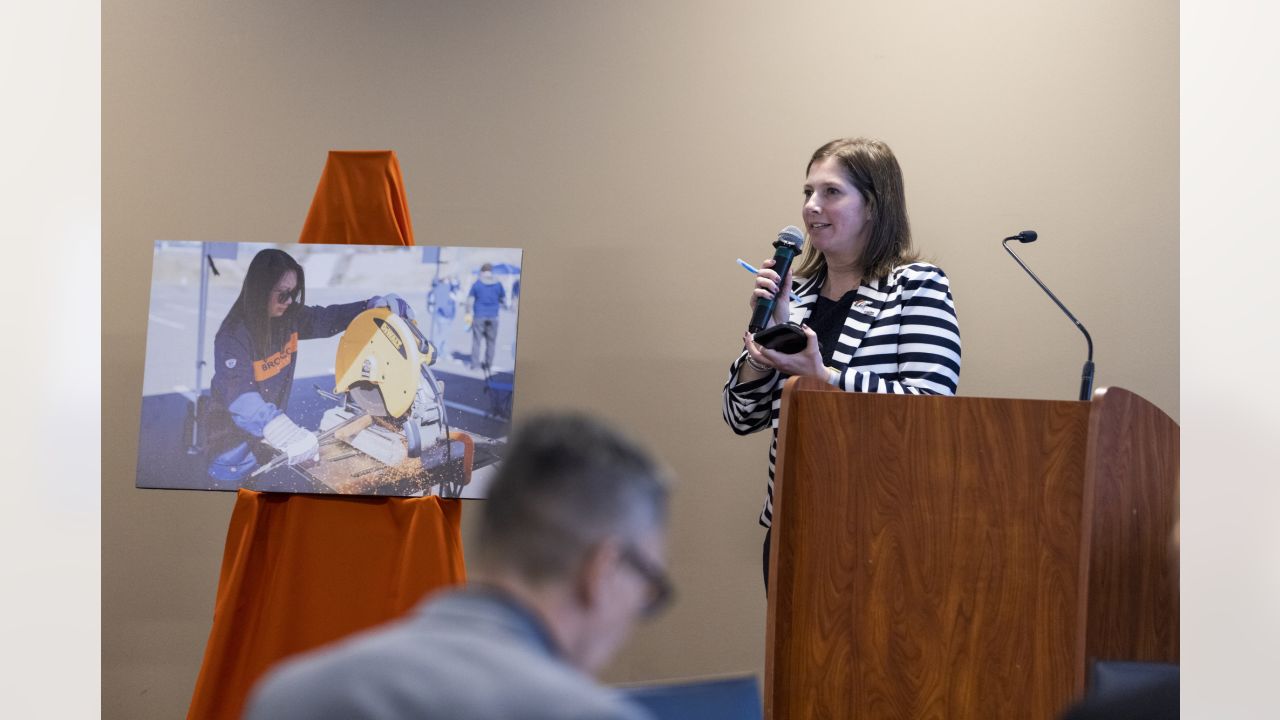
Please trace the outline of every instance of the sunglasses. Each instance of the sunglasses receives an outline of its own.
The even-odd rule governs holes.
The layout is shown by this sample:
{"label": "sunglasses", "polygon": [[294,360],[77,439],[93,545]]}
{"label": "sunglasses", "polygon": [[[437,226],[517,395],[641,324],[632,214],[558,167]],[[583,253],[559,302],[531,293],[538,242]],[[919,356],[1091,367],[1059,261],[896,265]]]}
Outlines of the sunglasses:
{"label": "sunglasses", "polygon": [[674,587],[666,572],[649,561],[634,547],[634,546],[628,545],[622,549],[621,557],[626,562],[649,584],[650,590],[649,598],[642,610],[643,617],[650,618],[658,616],[669,606],[674,597]]}
{"label": "sunglasses", "polygon": [[296,287],[289,290],[275,291],[274,296],[275,300],[280,304],[284,304],[298,301],[301,291],[301,287]]}

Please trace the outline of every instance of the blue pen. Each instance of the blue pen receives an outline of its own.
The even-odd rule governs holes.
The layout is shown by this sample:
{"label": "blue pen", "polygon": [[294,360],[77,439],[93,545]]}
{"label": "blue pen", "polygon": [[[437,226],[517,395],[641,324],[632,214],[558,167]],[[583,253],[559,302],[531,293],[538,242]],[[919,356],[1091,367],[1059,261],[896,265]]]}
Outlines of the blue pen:
{"label": "blue pen", "polygon": [[[737,263],[746,270],[754,275],[759,273],[759,270],[740,258],[737,258]],[[789,296],[792,301],[799,302],[800,298],[793,291],[789,290]]]}

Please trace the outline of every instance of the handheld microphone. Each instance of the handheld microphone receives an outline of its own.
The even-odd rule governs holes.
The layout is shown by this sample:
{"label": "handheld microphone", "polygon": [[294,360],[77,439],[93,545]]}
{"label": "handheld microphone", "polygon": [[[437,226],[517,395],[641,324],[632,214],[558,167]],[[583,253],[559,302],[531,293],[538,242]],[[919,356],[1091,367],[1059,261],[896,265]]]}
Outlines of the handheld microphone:
{"label": "handheld microphone", "polygon": [[[780,278],[785,278],[793,259],[800,254],[804,243],[804,237],[802,231],[794,226],[788,226],[779,232],[778,238],[773,244],[775,250],[773,270],[779,274]],[[750,332],[755,333],[761,330],[766,326],[775,306],[776,297],[758,298],[748,328]],[[779,287],[779,291],[786,291],[791,288]]]}
{"label": "handheld microphone", "polygon": [[1038,236],[1034,230],[1025,230],[1015,235],[1006,238],[1001,242],[1004,248],[1025,271],[1083,333],[1088,345],[1088,352],[1087,359],[1083,366],[1079,400],[1089,402],[1091,394],[1094,374],[1093,347],[1090,335],[1081,323],[1008,246],[1008,241],[1017,240],[1021,243],[1027,243],[1034,242]]}

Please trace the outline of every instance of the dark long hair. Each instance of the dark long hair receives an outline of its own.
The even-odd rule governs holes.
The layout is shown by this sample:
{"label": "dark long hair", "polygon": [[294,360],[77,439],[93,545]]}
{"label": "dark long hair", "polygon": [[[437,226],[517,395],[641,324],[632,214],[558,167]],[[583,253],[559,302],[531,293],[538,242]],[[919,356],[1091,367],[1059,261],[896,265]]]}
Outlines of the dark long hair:
{"label": "dark long hair", "polygon": [[[847,179],[860,193],[869,210],[871,219],[871,233],[860,259],[864,280],[873,280],[887,277],[895,267],[918,259],[911,246],[911,233],[906,207],[904,184],[900,166],[889,146],[883,141],[865,138],[835,139],[815,151],[806,167],[806,175],[815,163],[827,158],[837,159]],[[824,255],[810,244],[807,244],[793,272],[796,277],[811,277],[826,267]]]}
{"label": "dark long hair", "polygon": [[305,301],[305,277],[303,268],[292,256],[281,250],[269,248],[260,251],[255,255],[246,272],[240,293],[223,322],[219,332],[236,318],[245,324],[252,339],[255,357],[265,354],[271,342],[272,321],[267,312],[268,297],[282,276],[291,269],[297,276],[297,299],[286,311],[282,319],[291,316]]}

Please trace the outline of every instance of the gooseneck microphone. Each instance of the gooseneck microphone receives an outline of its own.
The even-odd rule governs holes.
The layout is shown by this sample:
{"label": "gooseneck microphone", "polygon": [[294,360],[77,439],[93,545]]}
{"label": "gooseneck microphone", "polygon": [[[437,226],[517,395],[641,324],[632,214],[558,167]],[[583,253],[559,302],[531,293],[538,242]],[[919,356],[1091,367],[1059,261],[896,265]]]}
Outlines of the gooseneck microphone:
{"label": "gooseneck microphone", "polygon": [[1079,401],[1090,401],[1094,374],[1093,347],[1091,337],[1085,328],[1080,322],[1011,249],[1008,244],[1010,240],[1016,240],[1023,244],[1033,242],[1039,237],[1034,230],[1025,230],[1015,235],[1006,238],[1001,242],[1004,248],[1024,270],[1082,332],[1088,344],[1088,355],[1082,371]]}
{"label": "gooseneck microphone", "polygon": [[[804,243],[804,237],[802,231],[794,226],[788,226],[779,232],[777,239],[773,244],[775,251],[773,269],[781,278],[785,278],[793,259],[800,254]],[[756,299],[756,305],[747,330],[753,333],[760,331],[765,327],[774,309],[776,298],[776,293],[774,297],[765,298],[761,297]],[[787,292],[790,288],[780,286],[779,292]]]}

